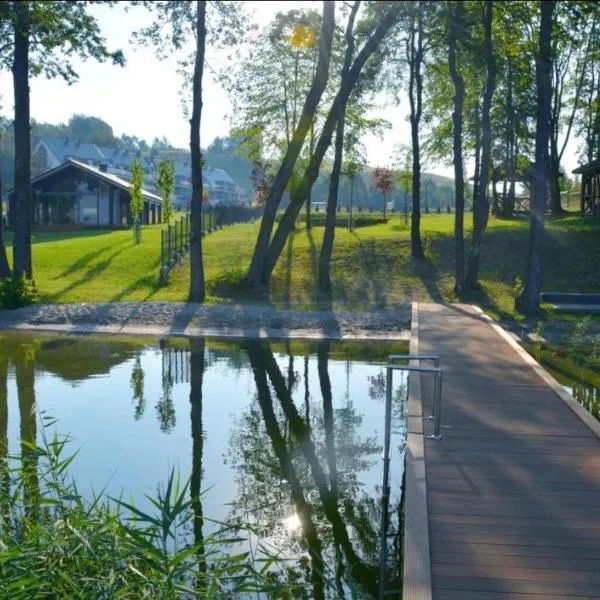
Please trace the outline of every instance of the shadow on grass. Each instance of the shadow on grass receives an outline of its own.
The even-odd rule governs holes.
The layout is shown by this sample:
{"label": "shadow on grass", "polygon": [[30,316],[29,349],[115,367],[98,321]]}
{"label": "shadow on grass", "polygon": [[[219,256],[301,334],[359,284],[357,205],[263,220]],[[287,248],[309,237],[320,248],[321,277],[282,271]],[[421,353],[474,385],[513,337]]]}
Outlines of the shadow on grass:
{"label": "shadow on grass", "polygon": [[318,282],[318,265],[317,250],[316,245],[313,238],[312,232],[309,228],[306,233],[309,245],[310,257],[311,271],[311,275],[314,286],[316,286]]}
{"label": "shadow on grass", "polygon": [[70,266],[61,273],[52,279],[55,280],[60,279],[85,268],[95,259],[103,254],[108,252],[116,247],[126,244],[129,245],[130,243],[127,239],[117,243],[112,246],[108,246],[86,254],[82,256],[71,264]]}
{"label": "shadow on grass", "polygon": [[[146,301],[153,297],[158,292],[160,288],[158,275],[146,275],[137,279],[113,297],[109,302],[119,302],[125,298],[124,297],[140,288],[150,288],[149,292],[141,301]],[[153,273],[157,269],[160,261],[158,260],[153,264],[151,265],[150,269]]]}
{"label": "shadow on grass", "polygon": [[[63,231],[49,232],[51,231],[40,231],[34,229],[32,233],[32,244],[36,244],[82,238],[96,237],[109,235],[122,230],[118,229],[110,229]],[[12,231],[5,229],[4,232],[6,246],[12,245],[14,235]]]}
{"label": "shadow on grass", "polygon": [[292,231],[288,239],[285,264],[285,275],[284,273],[285,285],[283,299],[283,303],[286,308],[289,308],[291,304],[291,287],[292,279],[293,257],[293,250],[295,231]]}
{"label": "shadow on grass", "polygon": [[[372,237],[363,242],[357,234],[353,232],[353,236],[357,239],[359,267],[366,277],[370,287],[373,291],[373,297],[375,305],[379,307],[386,307],[387,299],[384,286],[382,282],[386,280],[390,271],[393,266],[393,262],[390,256],[379,251],[376,241]],[[364,300],[368,302],[366,295]]]}
{"label": "shadow on grass", "polygon": [[69,292],[70,292],[79,287],[98,277],[109,267],[114,258],[120,254],[128,248],[128,246],[116,251],[106,259],[98,263],[92,268],[87,271],[84,275],[77,280],[71,283],[59,291],[49,297],[50,301],[57,302],[60,296]]}

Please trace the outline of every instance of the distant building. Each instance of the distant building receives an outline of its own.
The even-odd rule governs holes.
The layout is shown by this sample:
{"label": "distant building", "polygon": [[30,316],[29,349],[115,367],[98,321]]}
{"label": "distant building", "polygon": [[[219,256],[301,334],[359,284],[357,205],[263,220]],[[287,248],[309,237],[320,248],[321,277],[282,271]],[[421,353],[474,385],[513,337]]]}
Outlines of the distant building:
{"label": "distant building", "polygon": [[[144,157],[140,151],[135,152],[99,146],[78,141],[67,137],[61,138],[40,138],[34,144],[32,155],[32,173],[34,177],[59,166],[72,159],[84,164],[103,168],[108,172],[128,181],[131,177],[130,168],[135,159],[139,161],[145,173],[145,188],[154,193],[158,193],[155,187],[159,158],[155,153],[151,152],[149,156]],[[208,204],[227,203],[237,203],[240,198],[235,184],[231,177],[223,170],[206,166],[203,170],[203,187],[208,192]],[[173,161],[175,168],[175,180],[173,204],[177,210],[186,210],[189,206],[191,199],[191,162],[177,160]]]}
{"label": "distant building", "polygon": [[[70,158],[64,163],[40,174],[32,179],[33,197],[33,225],[37,228],[54,228],[119,227],[132,225],[131,200],[129,189],[129,182],[113,174]],[[162,219],[162,199],[157,195],[144,189],[143,194],[144,205],[142,213],[142,224],[160,223]],[[14,226],[14,190],[9,192],[9,224]]]}

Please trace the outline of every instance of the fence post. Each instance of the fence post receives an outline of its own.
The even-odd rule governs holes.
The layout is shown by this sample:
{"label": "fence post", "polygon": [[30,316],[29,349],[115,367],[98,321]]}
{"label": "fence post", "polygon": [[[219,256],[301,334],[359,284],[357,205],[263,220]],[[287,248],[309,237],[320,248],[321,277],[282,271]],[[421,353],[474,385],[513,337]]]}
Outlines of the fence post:
{"label": "fence post", "polygon": [[171,229],[171,225],[169,223],[167,230],[167,239],[168,237],[167,246],[167,260],[169,264],[171,263],[172,253]]}

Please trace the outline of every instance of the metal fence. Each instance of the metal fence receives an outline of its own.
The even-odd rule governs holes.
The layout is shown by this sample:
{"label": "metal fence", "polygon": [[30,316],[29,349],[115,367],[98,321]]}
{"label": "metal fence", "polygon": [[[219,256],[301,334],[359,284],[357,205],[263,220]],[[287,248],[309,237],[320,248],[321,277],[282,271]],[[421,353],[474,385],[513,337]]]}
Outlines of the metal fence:
{"label": "metal fence", "polygon": [[[160,274],[160,285],[166,285],[170,271],[189,250],[191,227],[191,219],[188,213],[161,231]],[[262,212],[262,208],[253,208],[241,205],[216,205],[214,206],[204,206],[202,212],[202,235],[204,236],[222,227],[236,223],[250,222],[258,218]]]}

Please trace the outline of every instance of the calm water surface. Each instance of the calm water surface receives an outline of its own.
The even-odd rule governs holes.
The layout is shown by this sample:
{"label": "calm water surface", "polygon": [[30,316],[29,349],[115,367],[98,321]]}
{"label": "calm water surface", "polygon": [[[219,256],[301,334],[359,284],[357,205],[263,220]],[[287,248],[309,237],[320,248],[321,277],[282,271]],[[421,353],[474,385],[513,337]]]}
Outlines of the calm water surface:
{"label": "calm water surface", "polygon": [[[284,554],[300,558],[307,554],[306,524],[301,524],[296,511],[308,504],[313,522],[308,525],[316,533],[330,562],[359,563],[364,574],[373,575],[373,580],[350,586],[359,598],[368,595],[376,578],[381,491],[385,380],[383,368],[371,363],[384,361],[390,352],[406,352],[404,345],[314,343],[212,342],[201,340],[162,340],[151,343],[132,339],[5,335],[0,336],[0,437],[7,441],[10,454],[20,453],[20,439],[42,443],[41,414],[58,419],[53,429],[72,438],[71,449],[80,451],[71,471],[83,494],[101,491],[111,496],[122,495],[146,510],[150,505],[144,494],[154,495],[173,469],[191,483],[191,494],[201,494],[202,515],[223,522],[239,518],[256,526],[262,540]],[[398,532],[405,435],[404,413],[405,385],[399,374],[395,380],[391,496],[391,532]],[[400,539],[390,537],[390,554],[399,559]],[[206,533],[213,526],[205,522]]]}

